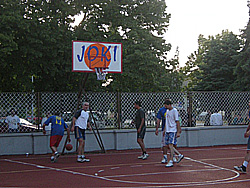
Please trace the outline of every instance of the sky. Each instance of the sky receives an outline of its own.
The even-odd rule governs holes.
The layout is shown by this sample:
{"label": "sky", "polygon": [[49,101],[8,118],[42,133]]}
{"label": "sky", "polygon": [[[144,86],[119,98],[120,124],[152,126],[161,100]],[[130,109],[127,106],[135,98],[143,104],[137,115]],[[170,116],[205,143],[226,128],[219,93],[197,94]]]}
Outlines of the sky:
{"label": "sky", "polygon": [[[171,44],[172,48],[170,52],[168,52],[167,58],[170,59],[174,57],[177,46],[179,49],[179,56],[180,66],[184,66],[188,59],[187,57],[192,53],[198,49],[198,37],[201,33],[206,38],[210,35],[214,36],[223,32],[221,31],[227,29],[237,35],[241,34],[240,33],[240,29],[244,29],[248,23],[249,15],[248,13],[249,9],[247,6],[247,0],[165,0],[167,7],[166,11],[171,14],[168,30],[165,35],[166,42]],[[81,16],[77,16],[75,24],[78,24],[81,20]]]}
{"label": "sky", "polygon": [[180,66],[184,66],[188,59],[187,57],[192,53],[198,49],[198,37],[201,33],[206,38],[210,35],[214,36],[223,32],[221,31],[227,29],[237,35],[241,34],[240,33],[240,29],[244,29],[248,23],[249,15],[248,13],[249,9],[247,6],[247,0],[165,0],[167,7],[166,11],[171,14],[168,30],[165,35],[166,42],[172,44],[172,50],[167,54],[168,59],[172,58],[174,55],[177,47],[179,47],[179,56]]}

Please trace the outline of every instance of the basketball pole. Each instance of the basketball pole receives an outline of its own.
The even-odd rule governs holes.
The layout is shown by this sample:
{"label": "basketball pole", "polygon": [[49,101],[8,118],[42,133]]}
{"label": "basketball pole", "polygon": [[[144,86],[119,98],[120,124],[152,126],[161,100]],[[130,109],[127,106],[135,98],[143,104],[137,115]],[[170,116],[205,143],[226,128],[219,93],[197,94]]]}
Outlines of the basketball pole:
{"label": "basketball pole", "polygon": [[[94,130],[92,125],[91,124],[92,130],[97,141],[99,146],[100,146],[101,149],[103,153],[105,153],[105,149],[100,135],[99,132],[98,127],[97,127],[95,119],[93,115],[91,107],[89,107],[90,114],[94,122],[95,128],[96,128],[97,136]],[[86,100],[89,101],[86,94],[85,90],[83,89],[84,91]]]}

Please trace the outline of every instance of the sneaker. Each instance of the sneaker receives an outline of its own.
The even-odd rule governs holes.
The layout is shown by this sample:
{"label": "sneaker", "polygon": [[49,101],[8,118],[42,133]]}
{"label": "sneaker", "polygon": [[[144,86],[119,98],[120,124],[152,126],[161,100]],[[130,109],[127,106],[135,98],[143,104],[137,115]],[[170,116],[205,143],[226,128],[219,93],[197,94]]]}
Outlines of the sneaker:
{"label": "sneaker", "polygon": [[234,170],[235,168],[238,172],[239,171],[243,173],[246,173],[246,167],[242,165],[243,166],[234,166]]}
{"label": "sneaker", "polygon": [[78,162],[82,163],[82,161],[83,163],[82,158],[77,158],[77,162]]}
{"label": "sneaker", "polygon": [[177,163],[177,161],[176,157],[173,157],[173,162],[176,163]]}
{"label": "sneaker", "polygon": [[84,157],[83,159],[82,157],[82,162],[90,162],[90,159],[88,159]]}
{"label": "sneaker", "polygon": [[184,157],[184,155],[180,155],[178,158],[177,163],[181,162],[181,161]]}
{"label": "sneaker", "polygon": [[77,162],[83,163],[84,162],[91,162],[89,161],[91,160],[84,157],[85,158],[80,157],[82,158],[77,158]]}
{"label": "sneaker", "polygon": [[160,162],[163,163],[167,163],[168,161],[166,157],[163,157],[162,161]]}
{"label": "sneaker", "polygon": [[143,154],[139,156],[138,155],[138,159],[143,159],[144,154],[143,156]]}
{"label": "sneaker", "polygon": [[55,163],[58,159],[60,155],[58,152],[56,152],[54,157],[54,161]]}
{"label": "sneaker", "polygon": [[146,153],[144,154],[142,159],[144,160],[148,158],[146,157],[150,156]]}
{"label": "sneaker", "polygon": [[139,156],[138,155],[138,159],[143,159],[143,160],[147,158],[149,156],[146,152],[145,154],[143,154]]}
{"label": "sneaker", "polygon": [[53,164],[55,159],[54,156],[51,156],[51,161]]}
{"label": "sneaker", "polygon": [[164,167],[173,167],[173,161],[169,161],[167,165]]}

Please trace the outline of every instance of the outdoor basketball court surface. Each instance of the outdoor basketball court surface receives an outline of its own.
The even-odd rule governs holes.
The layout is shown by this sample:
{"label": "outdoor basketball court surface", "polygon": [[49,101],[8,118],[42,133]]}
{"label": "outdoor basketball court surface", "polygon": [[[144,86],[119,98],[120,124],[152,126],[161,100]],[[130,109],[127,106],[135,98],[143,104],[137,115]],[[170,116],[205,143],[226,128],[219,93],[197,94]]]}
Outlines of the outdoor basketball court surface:
{"label": "outdoor basketball court surface", "polygon": [[218,188],[225,187],[239,188],[246,187],[250,187],[250,170],[248,166],[248,174],[241,174],[233,169],[233,165],[241,165],[246,152],[246,146],[241,145],[233,146],[203,147],[193,148],[179,148],[179,151],[185,155],[185,158],[178,164],[170,168],[166,168],[164,164],[161,164],[162,155],[160,148],[156,149],[148,149],[149,157],[145,160],[136,158],[141,154],[140,150],[112,151],[108,151],[104,154],[100,153],[87,153],[87,157],[91,159],[91,162],[79,163],[76,162],[76,155],[68,154],[61,156],[56,163],[50,163],[50,155],[32,155],[4,156],[0,156],[0,187],[214,187]]}

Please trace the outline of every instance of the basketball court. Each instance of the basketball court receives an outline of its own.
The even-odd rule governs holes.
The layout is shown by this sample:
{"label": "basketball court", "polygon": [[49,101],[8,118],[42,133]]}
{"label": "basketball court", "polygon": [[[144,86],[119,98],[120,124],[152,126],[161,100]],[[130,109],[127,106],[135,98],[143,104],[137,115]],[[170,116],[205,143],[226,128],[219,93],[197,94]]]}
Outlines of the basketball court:
{"label": "basketball court", "polygon": [[185,155],[185,158],[179,163],[170,168],[166,168],[160,161],[162,156],[160,149],[148,149],[149,156],[147,160],[136,159],[141,154],[139,150],[113,151],[109,151],[106,153],[88,153],[86,156],[92,160],[90,162],[80,163],[76,163],[76,155],[68,154],[59,157],[57,163],[50,163],[50,155],[36,155],[0,156],[0,187],[220,187],[249,187],[250,183],[250,173],[242,174],[233,169],[233,165],[241,165],[246,152],[246,146],[225,146],[213,147],[191,148],[179,148],[179,151]]}

